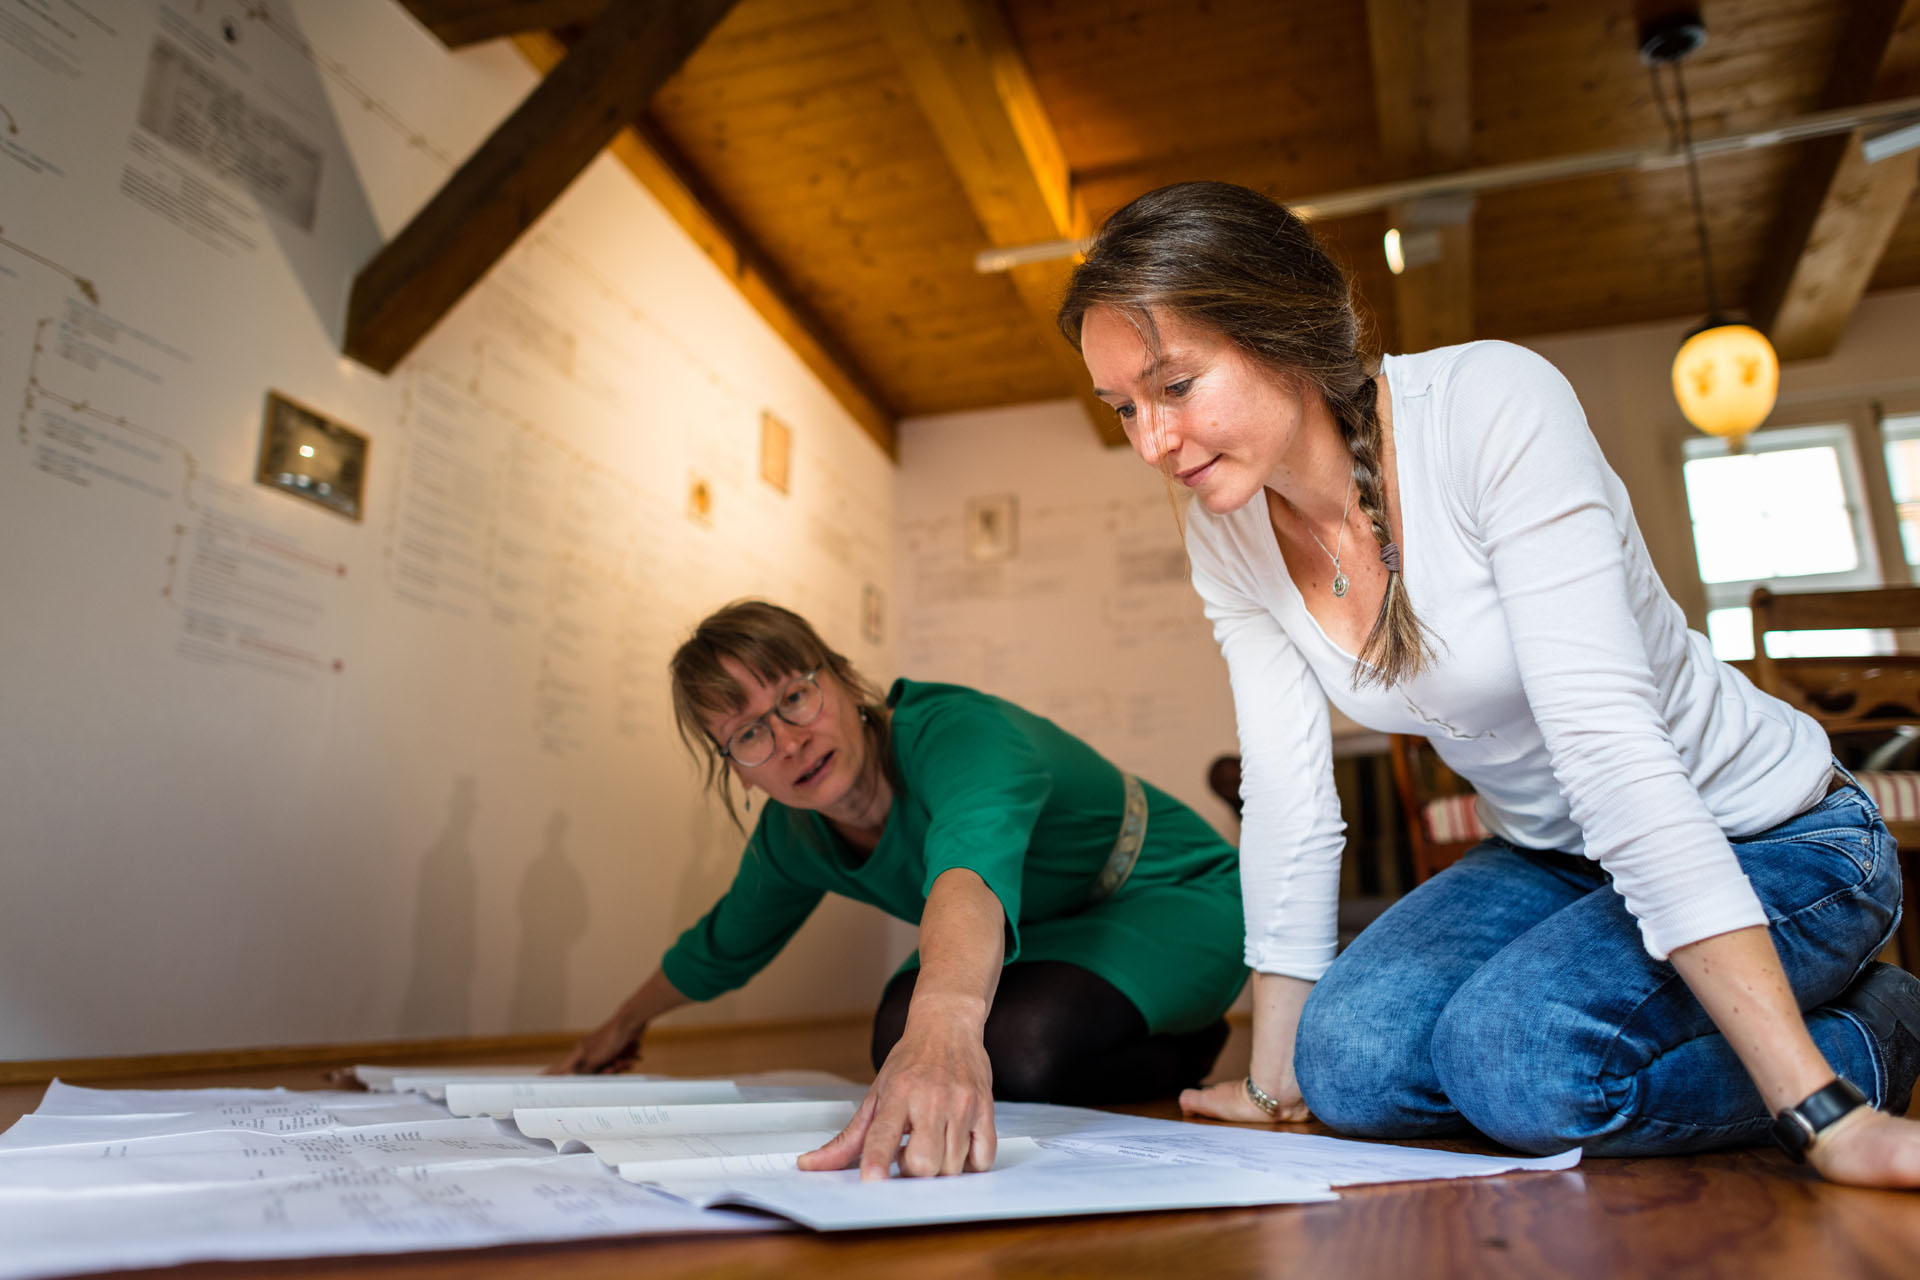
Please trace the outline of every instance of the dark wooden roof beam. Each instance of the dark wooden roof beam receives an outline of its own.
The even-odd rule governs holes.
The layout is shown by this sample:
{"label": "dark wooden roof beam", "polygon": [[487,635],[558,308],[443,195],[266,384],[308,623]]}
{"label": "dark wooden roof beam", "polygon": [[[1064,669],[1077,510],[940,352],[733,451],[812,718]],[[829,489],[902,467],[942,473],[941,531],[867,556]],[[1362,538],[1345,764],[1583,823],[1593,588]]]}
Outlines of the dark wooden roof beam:
{"label": "dark wooden roof beam", "polygon": [[356,276],[348,305],[345,353],[380,372],[390,372],[645,106],[732,6],[733,0],[614,0],[552,71],[412,219]]}
{"label": "dark wooden roof beam", "polygon": [[[1862,130],[1807,143],[1790,182],[1750,296],[1752,322],[1769,335],[1782,361],[1831,355],[1860,300],[1920,180],[1920,153],[1910,150],[1870,164],[1862,152]],[[1848,21],[1819,106],[1826,110],[1872,101],[1875,82],[1899,24],[1903,0],[1858,0],[1848,7]]]}
{"label": "dark wooden roof beam", "polygon": [[[992,0],[886,0],[874,9],[921,106],[991,245],[1013,245],[1086,235],[1088,222],[1060,147],[1005,18]],[[1081,358],[1058,332],[1054,317],[1073,263],[1062,259],[1014,267],[1007,273],[1036,324],[1036,336],[1060,368],[1062,390],[1071,388],[1097,434],[1111,447],[1127,443],[1115,412],[1094,396]]]}

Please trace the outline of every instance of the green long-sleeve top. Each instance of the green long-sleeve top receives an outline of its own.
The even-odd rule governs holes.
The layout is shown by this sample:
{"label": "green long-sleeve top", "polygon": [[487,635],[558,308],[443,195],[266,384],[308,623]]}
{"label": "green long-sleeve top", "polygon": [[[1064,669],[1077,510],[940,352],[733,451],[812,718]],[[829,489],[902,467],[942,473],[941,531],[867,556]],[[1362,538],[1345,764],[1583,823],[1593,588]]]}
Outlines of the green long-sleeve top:
{"label": "green long-sleeve top", "polygon": [[[877,847],[864,858],[838,837],[819,814],[768,802],[750,839],[727,894],[666,953],[661,966],[676,990],[702,1001],[740,986],[772,960],[803,923],[826,891],[834,891],[917,924],[935,878],[962,866],[977,873],[1002,904],[1008,922],[1006,961],[1020,956],[1022,925],[1068,916],[1087,908],[1095,879],[1113,850],[1124,813],[1124,775],[1094,749],[1042,717],[999,698],[960,686],[897,681],[889,696],[898,790]],[[1239,908],[1234,852],[1203,819],[1172,798],[1150,786],[1147,839],[1132,875],[1113,902],[1153,885],[1196,884],[1236,919]]]}

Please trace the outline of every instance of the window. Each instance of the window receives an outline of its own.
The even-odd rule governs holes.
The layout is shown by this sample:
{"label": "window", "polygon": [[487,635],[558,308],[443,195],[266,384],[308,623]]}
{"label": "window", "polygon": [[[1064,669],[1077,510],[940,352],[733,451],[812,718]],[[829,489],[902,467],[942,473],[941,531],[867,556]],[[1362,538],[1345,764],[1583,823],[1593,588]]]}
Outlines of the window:
{"label": "window", "polygon": [[[1708,600],[1707,631],[1715,655],[1725,660],[1753,657],[1749,597],[1756,586],[1819,590],[1879,585],[1850,432],[1844,424],[1772,430],[1749,437],[1744,453],[1730,454],[1724,441],[1702,437],[1686,441],[1684,475],[1699,570]],[[1869,653],[1875,648],[1876,635],[1864,629],[1770,635],[1767,648],[1775,656]],[[1909,556],[1920,550],[1920,420],[1914,422],[1915,531]]]}
{"label": "window", "polygon": [[1909,565],[1920,565],[1920,413],[1885,417],[1882,423],[1885,460],[1905,558]]}

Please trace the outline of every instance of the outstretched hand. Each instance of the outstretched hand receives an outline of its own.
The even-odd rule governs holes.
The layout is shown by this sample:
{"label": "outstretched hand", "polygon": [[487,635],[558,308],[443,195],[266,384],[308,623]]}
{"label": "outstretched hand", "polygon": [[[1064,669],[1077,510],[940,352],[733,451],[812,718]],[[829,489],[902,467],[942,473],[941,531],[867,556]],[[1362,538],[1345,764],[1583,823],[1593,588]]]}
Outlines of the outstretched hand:
{"label": "outstretched hand", "polygon": [[896,1159],[902,1176],[930,1176],[991,1170],[996,1151],[990,1064],[976,1024],[963,1018],[911,1020],[850,1123],[826,1145],[799,1157],[799,1169],[811,1171],[842,1169],[858,1162],[862,1179],[885,1178]]}
{"label": "outstretched hand", "polygon": [[1822,1132],[1807,1153],[1810,1161],[1827,1181],[1854,1185],[1893,1188],[1920,1188],[1920,1121],[1899,1118],[1863,1107],[1853,1111]]}
{"label": "outstretched hand", "polygon": [[643,1022],[635,1026],[623,1011],[616,1013],[599,1027],[582,1037],[564,1058],[545,1069],[545,1074],[575,1074],[616,1073],[630,1071],[639,1062],[641,1040],[647,1025]]}
{"label": "outstretched hand", "polygon": [[1202,1088],[1184,1090],[1178,1099],[1183,1115],[1197,1115],[1219,1120],[1240,1123],[1302,1122],[1311,1120],[1312,1116],[1297,1088],[1287,1088],[1272,1094],[1281,1104],[1278,1114],[1271,1117],[1252,1101],[1245,1088],[1245,1079],[1237,1078]]}

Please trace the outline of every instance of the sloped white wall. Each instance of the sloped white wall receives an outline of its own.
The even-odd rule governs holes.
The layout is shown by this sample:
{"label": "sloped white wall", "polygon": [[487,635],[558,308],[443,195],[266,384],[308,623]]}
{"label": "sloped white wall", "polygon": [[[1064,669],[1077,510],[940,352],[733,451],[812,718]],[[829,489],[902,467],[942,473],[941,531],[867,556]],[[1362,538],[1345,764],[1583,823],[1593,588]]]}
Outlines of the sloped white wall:
{"label": "sloped white wall", "polygon": [[[862,639],[862,591],[892,583],[892,466],[632,179],[604,156],[391,377],[378,377],[337,354],[350,278],[520,99],[534,76],[505,45],[450,55],[386,0],[209,4],[79,1],[12,9],[0,47],[0,641],[0,1058],[39,1058],[557,1029],[596,1022],[728,882],[741,839],[700,797],[668,722],[664,658],[701,613],[731,597],[761,593],[800,609],[877,678],[891,675],[890,646]],[[828,906],[761,981],[689,1018],[768,1018],[869,1008],[895,951],[878,915],[845,903]],[[371,438],[364,518],[356,522],[252,481],[265,391],[272,387]],[[793,427],[790,496],[759,477],[761,410]],[[707,521],[687,514],[696,479],[714,496]]]}

